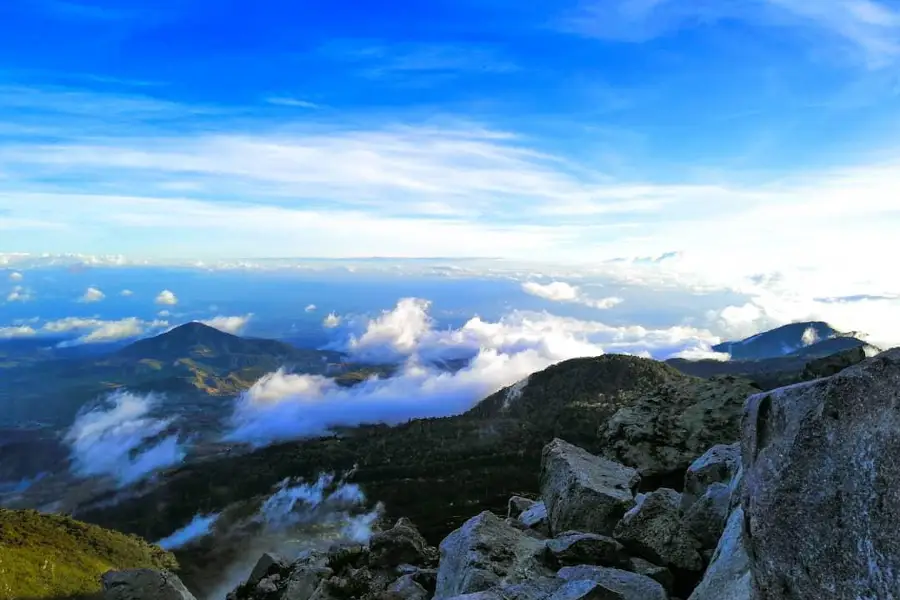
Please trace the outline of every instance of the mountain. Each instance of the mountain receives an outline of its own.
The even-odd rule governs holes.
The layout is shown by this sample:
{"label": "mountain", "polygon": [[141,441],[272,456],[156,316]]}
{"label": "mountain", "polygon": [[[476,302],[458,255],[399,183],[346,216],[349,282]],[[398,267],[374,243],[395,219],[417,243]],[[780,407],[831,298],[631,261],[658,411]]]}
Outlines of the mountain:
{"label": "mountain", "polygon": [[17,511],[0,509],[0,562],[0,598],[23,600],[78,598],[93,598],[101,589],[99,576],[111,569],[132,569],[136,568],[173,569],[178,566],[174,556],[135,537],[107,530],[59,515],[43,514],[29,510]]}
{"label": "mountain", "polygon": [[[827,323],[819,321],[810,321],[789,324],[761,333],[739,341],[730,341],[713,346],[713,351],[730,354],[732,360],[754,360],[776,358],[793,355],[817,356],[821,356],[860,345],[865,345],[865,342],[856,338],[854,333],[839,332]],[[830,341],[835,338],[846,338],[846,341],[815,348],[818,344]]]}

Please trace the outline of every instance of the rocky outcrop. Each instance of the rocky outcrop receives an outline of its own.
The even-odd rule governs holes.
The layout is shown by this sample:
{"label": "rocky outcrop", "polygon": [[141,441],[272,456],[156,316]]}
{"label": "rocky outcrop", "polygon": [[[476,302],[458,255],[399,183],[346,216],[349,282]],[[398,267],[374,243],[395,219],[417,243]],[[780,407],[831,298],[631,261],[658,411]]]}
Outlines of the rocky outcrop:
{"label": "rocky outcrop", "polygon": [[196,600],[175,574],[167,571],[160,571],[149,569],[139,569],[123,571],[111,571],[104,574],[101,578],[104,600]]}
{"label": "rocky outcrop", "polygon": [[490,512],[485,512],[468,521],[461,527],[449,535],[440,545],[440,560],[435,598],[448,598],[459,595],[483,591],[506,585],[553,574],[541,560],[547,543],[527,535]]}
{"label": "rocky outcrop", "polygon": [[541,469],[541,495],[548,511],[550,531],[554,534],[570,530],[609,535],[623,515],[634,506],[634,491],[641,478],[635,470],[609,460],[595,456],[560,439],[556,439],[543,449]]}
{"label": "rocky outcrop", "polygon": [[680,493],[664,488],[648,494],[630,511],[625,515],[615,529],[614,536],[631,552],[656,564],[685,571],[700,572],[703,568],[703,561],[698,551],[699,543],[688,533],[682,521],[679,506],[681,501]]}
{"label": "rocky outcrop", "polygon": [[703,380],[677,381],[661,386],[653,393],[644,393],[613,415],[601,436],[607,457],[639,470],[640,474],[646,478],[679,475],[699,456],[715,445],[732,443],[740,437],[740,423],[744,402],[748,396],[759,391],[750,382],[734,377],[726,376]]}
{"label": "rocky outcrop", "polygon": [[754,598],[770,600],[805,598],[853,599],[898,597],[900,578],[900,460],[900,348],[878,355],[827,379],[791,386],[748,399],[742,435],[744,535],[753,579]]}

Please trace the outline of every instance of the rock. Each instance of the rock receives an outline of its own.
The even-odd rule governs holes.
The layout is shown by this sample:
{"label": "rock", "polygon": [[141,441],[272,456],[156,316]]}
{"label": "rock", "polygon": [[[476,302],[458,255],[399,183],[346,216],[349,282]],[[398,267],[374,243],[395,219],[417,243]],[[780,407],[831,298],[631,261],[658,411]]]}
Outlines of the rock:
{"label": "rock", "polygon": [[629,561],[628,566],[626,570],[642,575],[646,576],[660,583],[666,591],[671,593],[675,583],[674,576],[668,568],[656,565],[639,557],[632,557]]}
{"label": "rock", "polygon": [[712,447],[690,465],[685,473],[681,507],[682,512],[687,512],[692,505],[703,496],[711,485],[718,483],[729,483],[734,477],[741,465],[740,442],[728,445],[720,444]]}
{"label": "rock", "polygon": [[399,600],[427,600],[431,597],[426,589],[416,582],[413,575],[404,575],[388,587],[387,592],[394,595]]}
{"label": "rock", "polygon": [[285,573],[289,570],[289,565],[287,561],[278,555],[273,553],[264,553],[257,562],[252,571],[247,581],[248,585],[253,586],[269,575],[276,573],[280,574]]}
{"label": "rock", "polygon": [[729,484],[721,483],[712,483],[701,498],[692,504],[684,516],[683,521],[684,526],[691,536],[699,542],[701,550],[715,549],[724,530],[729,513],[732,494]]}
{"label": "rock", "polygon": [[662,488],[647,495],[645,499],[625,515],[616,527],[614,535],[629,551],[656,564],[686,571],[699,572],[703,570],[703,562],[698,550],[699,543],[688,534],[682,523],[679,511],[680,495],[672,489]]}
{"label": "rock", "polygon": [[567,582],[555,591],[547,600],[623,600],[626,596],[616,591],[614,591],[596,582],[587,580],[576,580]]}
{"label": "rock", "polygon": [[601,441],[609,458],[638,469],[642,477],[652,479],[676,476],[680,478],[691,463],[708,449],[717,444],[728,444],[740,439],[740,422],[745,399],[759,390],[748,381],[732,376],[720,376],[702,380],[684,379],[662,385],[651,393],[641,393],[630,403],[617,411],[608,421],[606,430],[601,432]]}
{"label": "rock", "polygon": [[497,593],[492,591],[487,591],[483,592],[479,592],[455,596],[446,600],[506,600]]}
{"label": "rock", "polygon": [[333,573],[331,569],[326,567],[315,565],[301,565],[295,567],[288,577],[280,600],[308,600],[322,583],[325,580],[331,577]]}
{"label": "rock", "polygon": [[688,600],[750,600],[751,587],[748,557],[743,546],[742,528],[743,520],[743,510],[739,507],[729,517],[725,531],[722,536],[703,579]]}
{"label": "rock", "polygon": [[576,566],[574,567],[565,567],[558,572],[558,577],[568,581],[589,581],[598,583],[609,591],[618,593],[617,600],[668,600],[668,595],[661,584],[648,577],[627,571],[611,568],[592,566]]}
{"label": "rock", "polygon": [[435,598],[440,599],[476,592],[552,574],[541,562],[541,556],[546,550],[546,542],[530,537],[490,512],[486,511],[467,522],[443,540],[440,546],[440,556]]}
{"label": "rock", "polygon": [[520,515],[536,504],[536,501],[519,496],[514,496],[509,499],[508,506],[507,518],[511,518],[515,519],[520,517]]}
{"label": "rock", "polygon": [[175,574],[167,571],[159,571],[146,569],[120,571],[110,571],[101,576],[104,600],[196,600]]}
{"label": "rock", "polygon": [[381,567],[396,566],[402,564],[408,564],[416,566],[427,566],[435,563],[437,557],[434,549],[429,547],[425,539],[408,519],[401,519],[390,529],[373,535],[369,542],[370,564]]}
{"label": "rock", "polygon": [[541,469],[541,494],[547,508],[550,530],[553,534],[571,530],[610,535],[619,519],[634,505],[634,490],[640,480],[638,473],[633,469],[591,454],[560,439],[555,439],[543,449]]}
{"label": "rock", "polygon": [[547,542],[547,548],[556,563],[561,566],[582,565],[623,566],[627,564],[628,557],[622,544],[610,537],[597,534],[574,532],[566,532]]}
{"label": "rock", "polygon": [[801,380],[806,381],[834,375],[845,369],[864,361],[868,355],[868,350],[874,347],[866,345],[862,345],[826,356],[811,360],[805,366],[800,376]]}
{"label": "rock", "polygon": [[831,377],[755,395],[748,400],[742,435],[744,534],[756,598],[772,600],[791,598],[828,598],[832,600],[897,597],[900,562],[900,450],[900,349],[891,349]]}
{"label": "rock", "polygon": [[547,537],[550,532],[547,508],[545,503],[542,501],[535,503],[530,507],[519,515],[518,521],[523,524],[526,528],[531,529]]}
{"label": "rock", "polygon": [[548,596],[560,588],[565,582],[561,578],[547,576],[515,584],[504,586],[497,591],[504,600],[546,600]]}

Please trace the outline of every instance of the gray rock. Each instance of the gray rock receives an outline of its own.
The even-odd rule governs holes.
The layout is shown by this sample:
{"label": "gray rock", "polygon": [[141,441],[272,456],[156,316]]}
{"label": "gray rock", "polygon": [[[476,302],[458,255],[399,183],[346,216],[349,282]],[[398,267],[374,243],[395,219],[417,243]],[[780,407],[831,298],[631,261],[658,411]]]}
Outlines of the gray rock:
{"label": "gray rock", "polygon": [[668,600],[668,595],[661,584],[648,577],[627,571],[611,568],[592,566],[576,566],[574,567],[565,567],[558,572],[558,577],[570,581],[591,581],[599,584],[608,590],[619,594],[622,600]]}
{"label": "gray rock", "polygon": [[522,513],[523,513],[537,503],[533,500],[519,496],[514,496],[509,499],[508,506],[507,518],[519,518]]}
{"label": "gray rock", "polygon": [[562,579],[555,577],[539,577],[539,578],[515,584],[504,586],[497,591],[504,600],[545,600],[565,583]]}
{"label": "gray rock", "polygon": [[248,585],[254,586],[264,578],[271,574],[277,573],[280,574],[288,571],[289,565],[287,561],[278,555],[273,553],[264,553],[257,562],[252,571],[247,581]]}
{"label": "gray rock", "polygon": [[748,558],[743,546],[742,526],[743,520],[743,510],[739,507],[729,517],[726,529],[721,538],[707,570],[702,580],[688,600],[750,600],[751,588]]}
{"label": "gray rock", "polygon": [[617,522],[634,504],[634,489],[640,481],[637,471],[606,459],[598,457],[559,439],[555,439],[543,449],[541,469],[541,494],[547,508],[551,534],[573,530],[606,535],[611,534]]}
{"label": "gray rock", "polygon": [[566,532],[547,542],[547,549],[557,564],[561,566],[582,565],[623,566],[628,563],[628,557],[622,544],[610,537],[597,534],[574,532]]}
{"label": "gray rock", "polygon": [[460,595],[449,598],[446,600],[506,600],[496,592],[490,591],[485,591],[483,592],[478,592]]}
{"label": "gray rock", "polygon": [[674,576],[668,568],[656,565],[644,559],[637,557],[632,557],[629,561],[626,570],[646,576],[660,583],[667,592],[671,593],[675,583]]}
{"label": "gray rock", "polygon": [[680,495],[672,489],[662,488],[647,495],[644,500],[625,515],[616,527],[614,537],[622,543],[630,552],[657,564],[686,571],[700,572],[703,568],[703,561],[698,551],[699,543],[690,536],[683,525],[679,511]]}
{"label": "gray rock", "polygon": [[741,465],[740,442],[727,445],[720,444],[712,447],[689,466],[685,474],[681,508],[683,512],[687,512],[692,505],[703,496],[711,485],[718,483],[727,484],[732,481]]}
{"label": "gray rock", "polygon": [[427,600],[431,597],[426,589],[416,582],[413,575],[404,575],[397,580],[387,588],[388,593],[395,595],[398,600]]}
{"label": "gray rock", "polygon": [[380,567],[396,566],[400,564],[408,564],[416,566],[427,566],[433,564],[437,558],[435,550],[429,547],[425,539],[408,519],[399,520],[391,529],[373,535],[369,542],[370,564]]}
{"label": "gray rock", "polygon": [[547,600],[622,600],[626,598],[622,593],[610,589],[596,582],[588,580],[577,580],[567,582],[555,591]]}
{"label": "gray rock", "polygon": [[708,487],[703,495],[689,507],[683,519],[684,527],[700,544],[701,550],[713,549],[717,546],[719,539],[724,531],[726,522],[728,518],[732,494],[730,486],[724,483],[713,483]]}
{"label": "gray rock", "polygon": [[319,566],[314,564],[310,565],[299,565],[295,563],[292,571],[288,577],[282,593],[281,600],[308,600],[314,593],[325,579],[331,577],[333,573],[330,568]]}
{"label": "gray rock", "polygon": [[492,513],[485,511],[467,522],[443,540],[440,546],[440,561],[438,571],[435,598],[447,598],[459,595],[483,591],[552,574],[544,565],[541,558],[546,551],[546,542],[534,538],[511,526]]}
{"label": "gray rock", "polygon": [[519,515],[518,520],[521,523],[527,528],[531,529],[546,536],[550,533],[547,508],[545,503],[542,501],[535,503],[530,507]]}
{"label": "gray rock", "polygon": [[174,573],[147,569],[120,571],[110,571],[101,576],[104,600],[196,600]]}
{"label": "gray rock", "polygon": [[744,533],[756,598],[772,600],[791,598],[828,598],[832,600],[900,597],[900,466],[900,349],[892,349],[833,376],[750,397],[743,423],[742,454],[745,481],[743,487]]}

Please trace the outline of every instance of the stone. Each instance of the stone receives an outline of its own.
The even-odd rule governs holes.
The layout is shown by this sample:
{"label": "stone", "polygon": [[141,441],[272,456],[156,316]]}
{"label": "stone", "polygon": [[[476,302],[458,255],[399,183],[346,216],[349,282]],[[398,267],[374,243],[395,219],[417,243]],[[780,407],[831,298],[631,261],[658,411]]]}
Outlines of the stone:
{"label": "stone", "polygon": [[751,600],[751,589],[749,561],[743,546],[743,511],[739,506],[729,517],[726,527],[703,578],[688,600]]}
{"label": "stone", "polygon": [[591,581],[599,584],[608,590],[619,594],[618,600],[668,600],[668,594],[660,583],[646,576],[618,569],[594,566],[575,566],[562,568],[558,573],[558,577],[570,581]]}
{"label": "stone", "polygon": [[280,600],[308,600],[314,593],[323,581],[331,577],[333,573],[331,569],[326,567],[315,565],[295,565],[293,570],[288,577]]}
{"label": "stone", "polygon": [[672,477],[682,478],[685,471],[695,459],[716,444],[730,444],[740,439],[740,426],[744,403],[749,396],[760,391],[748,381],[732,376],[719,376],[701,380],[686,379],[664,384],[652,392],[641,393],[628,405],[621,408],[608,420],[606,429],[600,432],[600,440],[606,456],[638,470],[644,479],[668,481]]}
{"label": "stone", "polygon": [[829,377],[756,395],[748,400],[743,423],[742,450],[744,481],[742,496],[745,543],[752,574],[754,598],[772,600],[792,598],[827,598],[834,600],[865,598],[897,598],[900,585],[900,535],[900,444],[900,350],[894,348]]}
{"label": "stone", "polygon": [[497,593],[492,591],[485,591],[483,592],[478,592],[460,595],[449,598],[446,600],[506,600]]}
{"label": "stone", "polygon": [[654,492],[647,494],[643,501],[626,514],[615,528],[614,537],[623,544],[628,551],[659,565],[686,571],[699,572],[703,570],[703,560],[698,551],[699,543],[688,534],[683,525],[679,509],[680,495],[676,491],[666,488],[662,488]]}
{"label": "stone", "polygon": [[628,563],[628,557],[622,544],[610,537],[597,534],[574,532],[566,532],[547,542],[547,548],[553,559],[559,566],[582,565],[623,566]]}
{"label": "stone", "polygon": [[626,570],[646,576],[660,583],[667,592],[672,592],[675,583],[674,576],[668,568],[656,565],[644,559],[637,557],[632,557],[629,560]]}
{"label": "stone", "polygon": [[701,550],[713,549],[717,546],[719,539],[724,531],[729,512],[732,495],[730,485],[723,483],[713,483],[707,489],[701,498],[692,504],[685,514],[683,520],[684,526],[691,536],[699,542]]}
{"label": "stone", "polygon": [[541,559],[546,550],[546,542],[534,538],[513,527],[489,511],[486,511],[468,521],[442,541],[440,545],[440,561],[438,571],[435,598],[440,599],[482,591],[552,574]]}
{"label": "stone", "polygon": [[388,587],[387,592],[394,595],[399,600],[427,600],[431,597],[426,589],[416,582],[413,575],[404,575],[398,579]]}
{"label": "stone", "polygon": [[287,561],[278,555],[273,553],[264,553],[257,562],[252,571],[247,581],[248,585],[253,586],[269,575],[276,573],[280,574],[288,571],[289,565]]}
{"label": "stone", "polygon": [[497,591],[504,600],[546,600],[549,595],[553,593],[565,583],[561,578],[546,576],[518,583],[504,586]]}
{"label": "stone", "polygon": [[370,564],[381,567],[395,566],[401,564],[408,564],[416,566],[427,566],[435,563],[436,553],[434,549],[429,547],[425,539],[408,519],[400,519],[391,529],[377,533],[371,537],[369,544]]}
{"label": "stone", "polygon": [[545,536],[550,534],[548,514],[546,504],[542,501],[534,503],[531,507],[519,514],[518,521],[527,528],[535,531]]}
{"label": "stone", "polygon": [[110,571],[101,576],[104,600],[197,600],[174,573],[149,569],[135,569],[137,570]]}
{"label": "stone", "polygon": [[577,580],[567,582],[556,590],[547,600],[622,600],[626,597],[621,593],[610,589],[596,582],[588,580]]}
{"label": "stone", "polygon": [[727,445],[721,444],[713,446],[700,457],[693,461],[685,473],[681,507],[682,512],[687,512],[692,505],[703,496],[711,485],[719,483],[728,484],[734,477],[741,465],[740,442]]}
{"label": "stone", "polygon": [[536,504],[536,501],[519,496],[514,496],[509,499],[508,505],[507,518],[511,518],[515,519],[520,517],[520,515]]}
{"label": "stone", "polygon": [[543,449],[541,468],[541,495],[548,511],[550,532],[555,535],[560,532],[574,530],[605,535],[611,534],[617,522],[634,504],[634,491],[640,480],[637,471],[606,459],[595,456],[560,439],[555,439]]}

